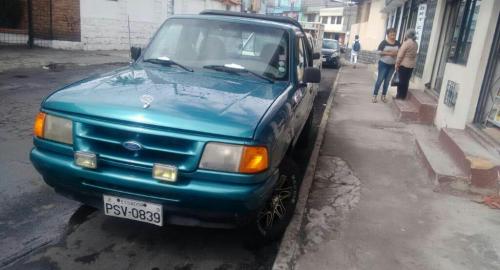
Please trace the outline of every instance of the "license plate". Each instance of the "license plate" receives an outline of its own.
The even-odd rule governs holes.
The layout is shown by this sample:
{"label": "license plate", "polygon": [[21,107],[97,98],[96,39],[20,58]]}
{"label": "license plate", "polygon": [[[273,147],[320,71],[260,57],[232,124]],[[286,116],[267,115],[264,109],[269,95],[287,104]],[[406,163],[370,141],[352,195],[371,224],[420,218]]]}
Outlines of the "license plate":
{"label": "license plate", "polygon": [[162,205],[146,202],[112,196],[107,195],[103,195],[104,209],[105,215],[129,219],[153,224],[159,226],[163,226],[163,216]]}

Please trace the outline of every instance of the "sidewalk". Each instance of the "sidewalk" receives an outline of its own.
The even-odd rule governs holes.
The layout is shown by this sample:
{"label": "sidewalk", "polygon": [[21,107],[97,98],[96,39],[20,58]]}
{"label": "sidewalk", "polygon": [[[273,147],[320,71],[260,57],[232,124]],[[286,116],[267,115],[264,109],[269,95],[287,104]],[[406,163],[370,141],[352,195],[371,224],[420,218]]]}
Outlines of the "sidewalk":
{"label": "sidewalk", "polygon": [[337,90],[319,157],[314,180],[311,189],[302,226],[302,239],[297,239],[301,252],[291,263],[291,269],[384,269],[500,269],[500,211],[494,210],[465,198],[434,192],[434,187],[416,153],[411,125],[395,122],[389,103],[371,103],[371,93],[373,85],[373,76],[366,66],[360,66],[356,69],[346,66],[341,70]]}
{"label": "sidewalk", "polygon": [[30,49],[23,46],[4,46],[6,45],[0,47],[0,72],[13,69],[28,68],[41,68],[44,66],[51,64],[76,65],[93,65],[115,63],[124,63],[129,62],[130,59],[128,51],[120,51],[116,50],[112,51],[93,51],[71,50],[63,50],[44,48],[36,48]]}

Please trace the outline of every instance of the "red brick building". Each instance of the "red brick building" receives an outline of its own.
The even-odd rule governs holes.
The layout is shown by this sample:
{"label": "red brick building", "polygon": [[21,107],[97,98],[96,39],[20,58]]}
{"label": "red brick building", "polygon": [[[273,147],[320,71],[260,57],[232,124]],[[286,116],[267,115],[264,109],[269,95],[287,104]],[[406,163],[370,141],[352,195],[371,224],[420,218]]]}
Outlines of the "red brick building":
{"label": "red brick building", "polygon": [[[169,15],[180,13],[196,13],[204,9],[219,9],[240,10],[241,0],[207,0],[201,1],[181,0],[177,1],[169,0],[0,0],[0,45],[9,44],[27,44],[30,37],[34,45],[46,47],[69,49],[99,50],[112,49],[126,49],[131,45],[145,45],[153,34]],[[31,16],[32,31],[29,31],[29,20]]]}
{"label": "red brick building", "polygon": [[[31,4],[31,8],[33,31],[33,35],[35,39],[44,40],[80,41],[80,0],[34,0]],[[0,20],[0,42],[16,43],[20,43],[27,39],[28,31],[28,18],[29,11],[28,0],[0,0],[0,8],[4,8],[4,13],[16,12],[18,16],[8,19]]]}

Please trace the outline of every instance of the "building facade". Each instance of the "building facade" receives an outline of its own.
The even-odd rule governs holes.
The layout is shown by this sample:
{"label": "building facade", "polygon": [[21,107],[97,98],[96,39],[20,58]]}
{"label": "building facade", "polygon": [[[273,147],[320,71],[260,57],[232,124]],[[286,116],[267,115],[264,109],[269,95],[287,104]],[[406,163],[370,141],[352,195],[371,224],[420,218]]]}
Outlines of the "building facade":
{"label": "building facade", "polygon": [[197,14],[203,10],[210,9],[221,10],[236,11],[240,11],[240,5],[242,1],[238,0],[180,0],[182,1],[177,0],[171,1],[172,2],[173,10],[173,14]]}
{"label": "building facade", "polygon": [[324,34],[324,38],[333,39],[338,40],[340,44],[344,44],[345,37],[346,33],[346,28],[345,26],[346,20],[344,16],[344,7],[338,7],[336,8],[324,8],[320,9],[319,17],[320,21],[325,27]]}
{"label": "building facade", "polygon": [[429,63],[435,63],[424,80],[429,82],[429,89],[440,97],[435,122],[436,126],[463,129],[469,124],[474,124],[491,132],[493,136],[498,136],[496,128],[500,123],[500,88],[499,79],[500,72],[498,67],[499,51],[499,30],[500,1],[492,0],[458,0],[438,3],[439,18],[445,23],[442,27],[435,30],[440,32],[435,42],[435,56]]}
{"label": "building facade", "polygon": [[313,0],[304,0],[302,4],[302,11],[301,20],[307,22],[317,22],[325,25],[325,38],[334,39],[338,40],[341,44],[345,44],[349,36],[350,25],[356,21],[357,9],[354,2],[341,0],[335,1]]}
{"label": "building facade", "polygon": [[262,14],[266,14],[267,8],[267,4],[268,2],[272,2],[274,0],[242,0],[241,3],[241,12],[251,13]]}
{"label": "building facade", "polygon": [[[61,0],[57,1],[49,0],[30,1],[26,0],[0,0],[0,44],[26,44],[31,40],[33,44],[39,46],[66,49],[101,50],[127,49],[131,46],[144,46],[167,17],[173,14],[194,14],[206,9],[213,9],[237,11],[241,11],[241,0],[235,0],[134,0]],[[31,12],[31,18],[32,32],[29,31],[29,16]],[[255,0],[250,5],[255,6]],[[32,2],[32,6],[27,5]]]}
{"label": "building facade", "polygon": [[302,20],[302,0],[268,0],[267,3],[266,14],[278,16],[286,16],[292,18],[296,20]]}
{"label": "building facade", "polygon": [[417,33],[419,46],[416,66],[411,81],[411,88],[423,90],[437,99],[437,110],[433,123],[439,128],[465,129],[469,124],[479,127],[500,141],[500,109],[500,99],[499,36],[500,1],[496,0],[373,0],[365,1],[358,6],[358,23],[351,26],[352,35],[359,34],[363,50],[374,51],[380,41],[384,38],[386,28],[396,28],[398,40],[403,41],[406,31],[412,27]]}
{"label": "building facade", "polygon": [[356,17],[350,28],[350,33],[348,41],[349,44],[353,44],[355,36],[359,34],[360,41],[363,51],[372,51],[376,50],[380,42],[385,38],[385,34],[387,18],[387,14],[381,11],[385,8],[385,0],[368,0],[360,2],[357,6]]}
{"label": "building facade", "polygon": [[499,66],[500,50],[500,29],[499,25],[500,9],[500,1],[494,0],[387,0],[383,12],[387,14],[387,22],[386,27],[395,27],[398,31],[398,37],[402,39],[406,30],[410,28],[417,29],[419,48],[417,63],[412,80],[412,88],[423,90],[437,99],[437,108],[434,123],[439,128],[465,129],[469,127],[474,127],[488,134],[490,138],[500,142],[500,70]]}

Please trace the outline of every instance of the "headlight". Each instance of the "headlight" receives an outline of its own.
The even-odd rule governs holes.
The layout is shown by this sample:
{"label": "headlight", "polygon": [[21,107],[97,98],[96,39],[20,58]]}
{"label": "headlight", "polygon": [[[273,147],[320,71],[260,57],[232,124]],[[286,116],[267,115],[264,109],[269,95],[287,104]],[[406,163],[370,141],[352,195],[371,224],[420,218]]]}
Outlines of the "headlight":
{"label": "headlight", "polygon": [[331,56],[332,57],[337,57],[338,56],[338,52],[333,52]]}
{"label": "headlight", "polygon": [[199,168],[219,171],[243,173],[257,173],[266,170],[268,167],[268,153],[266,147],[258,146],[251,146],[235,145],[219,143],[207,143],[200,162]]}
{"label": "headlight", "polygon": [[67,144],[72,145],[73,143],[72,121],[67,119],[50,115],[40,112],[37,116],[35,121],[34,128],[34,135],[37,137]]}

